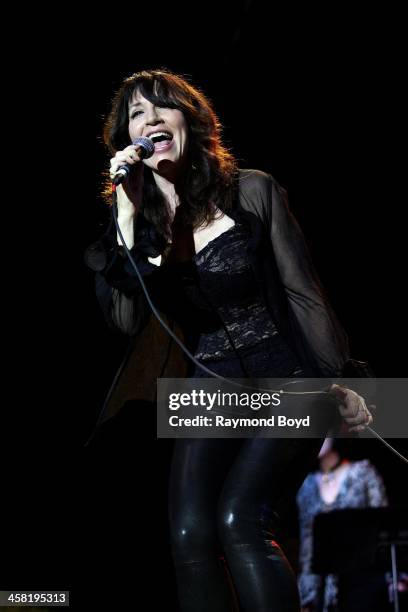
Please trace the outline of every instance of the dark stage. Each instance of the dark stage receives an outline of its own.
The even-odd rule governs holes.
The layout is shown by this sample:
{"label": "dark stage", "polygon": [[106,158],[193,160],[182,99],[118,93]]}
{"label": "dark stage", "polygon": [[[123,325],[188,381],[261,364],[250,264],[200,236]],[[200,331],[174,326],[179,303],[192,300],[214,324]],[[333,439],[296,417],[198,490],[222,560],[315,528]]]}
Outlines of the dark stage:
{"label": "dark stage", "polygon": [[[11,372],[12,404],[5,410],[18,420],[3,449],[7,496],[4,505],[1,588],[71,590],[72,607],[87,611],[95,600],[113,610],[147,609],[177,610],[176,590],[170,553],[167,519],[167,486],[172,440],[156,440],[156,415],[147,409],[135,413],[130,407],[85,448],[128,341],[107,329],[94,296],[93,273],[83,264],[83,252],[102,232],[109,214],[101,197],[101,174],[110,163],[101,141],[102,126],[112,95],[125,76],[146,68],[165,68],[187,76],[211,98],[222,124],[224,139],[243,167],[267,171],[288,191],[290,205],[305,234],[316,268],[339,318],[348,333],[354,358],[368,361],[378,378],[406,377],[404,262],[406,235],[403,213],[405,205],[405,168],[397,143],[405,143],[402,89],[402,45],[399,16],[390,14],[351,15],[322,15],[310,6],[290,11],[256,1],[191,5],[188,10],[138,6],[126,9],[125,20],[108,35],[110,15],[79,26],[73,14],[65,13],[69,34],[51,29],[47,49],[26,71],[24,91],[33,93],[42,116],[35,168],[22,187],[32,186],[37,204],[27,207],[21,249],[14,233],[10,271],[14,314],[17,318],[18,352],[14,346]],[[374,438],[353,445],[354,459],[368,458],[383,476],[391,507],[405,504],[406,465]],[[282,523],[282,542],[286,553],[296,568],[298,539],[296,504],[292,499]],[[59,66],[45,74],[47,53],[57,46]],[[407,431],[389,442],[407,456]],[[25,136],[31,140],[32,115]],[[382,40],[385,30],[391,36],[387,44]]]}

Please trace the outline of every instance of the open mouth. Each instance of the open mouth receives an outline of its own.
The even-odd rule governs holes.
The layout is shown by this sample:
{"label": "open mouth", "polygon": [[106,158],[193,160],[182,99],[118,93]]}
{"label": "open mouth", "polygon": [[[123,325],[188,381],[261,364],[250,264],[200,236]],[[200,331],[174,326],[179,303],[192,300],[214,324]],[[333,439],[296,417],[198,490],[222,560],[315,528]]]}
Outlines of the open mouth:
{"label": "open mouth", "polygon": [[156,132],[152,134],[149,136],[157,148],[161,148],[169,144],[173,139],[173,135],[169,132],[163,131],[159,131],[161,132]]}

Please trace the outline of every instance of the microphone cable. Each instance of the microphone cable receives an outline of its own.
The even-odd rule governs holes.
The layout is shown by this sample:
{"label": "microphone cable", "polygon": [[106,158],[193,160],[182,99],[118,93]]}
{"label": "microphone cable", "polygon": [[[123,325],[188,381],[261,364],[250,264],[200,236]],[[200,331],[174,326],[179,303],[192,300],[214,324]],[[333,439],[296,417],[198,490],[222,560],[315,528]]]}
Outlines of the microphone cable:
{"label": "microphone cable", "polygon": [[[157,310],[150,297],[142,277],[132,256],[126,244],[117,219],[117,200],[116,185],[112,184],[112,213],[117,232],[121,240],[122,245],[139,281],[144,294],[151,309],[156,318],[162,326],[171,337],[192,362],[211,377],[242,388],[254,390],[255,388],[248,385],[244,385],[233,380],[224,377],[212,371],[197,360],[178,337],[168,326],[162,318]],[[275,392],[284,395],[321,395],[325,394],[329,395],[328,391],[319,390],[313,391],[290,391],[256,388],[257,391]],[[370,426],[365,427],[374,437],[380,441],[402,461],[408,464],[408,459],[398,451],[385,440]]]}

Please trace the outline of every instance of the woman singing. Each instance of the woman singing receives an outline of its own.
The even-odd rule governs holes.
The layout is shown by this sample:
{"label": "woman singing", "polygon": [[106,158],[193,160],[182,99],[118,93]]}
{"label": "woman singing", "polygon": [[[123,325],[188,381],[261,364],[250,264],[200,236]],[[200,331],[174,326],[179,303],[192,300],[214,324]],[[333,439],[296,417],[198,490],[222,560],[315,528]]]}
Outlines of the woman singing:
{"label": "woman singing", "polygon": [[[285,192],[270,175],[254,170],[239,170],[231,153],[222,145],[218,119],[206,97],[183,78],[164,70],[142,71],[125,80],[115,99],[105,126],[105,142],[111,152],[110,176],[112,180],[121,166],[131,165],[129,176],[117,189],[118,221],[124,240],[142,273],[153,302],[199,362],[217,374],[230,378],[319,377],[341,377],[349,358],[346,336],[332,311],[313,268],[302,234],[288,207]],[[169,511],[173,555],[178,583],[180,608],[183,612],[270,611],[296,611],[300,607],[295,577],[275,537],[279,512],[297,490],[319,453],[322,439],[179,439],[175,443],[169,487]],[[108,323],[131,337],[130,349],[105,406],[105,417],[115,413],[128,399],[155,402],[156,377],[207,377],[194,362],[190,364],[152,315],[136,275],[127,257],[113,222],[103,237],[87,251],[87,264],[96,271],[97,295]],[[351,390],[335,387],[327,394],[328,414],[335,413],[334,394],[341,400],[340,413],[357,430],[372,421],[363,399]],[[154,142],[154,155],[142,161],[133,140],[145,136]]]}

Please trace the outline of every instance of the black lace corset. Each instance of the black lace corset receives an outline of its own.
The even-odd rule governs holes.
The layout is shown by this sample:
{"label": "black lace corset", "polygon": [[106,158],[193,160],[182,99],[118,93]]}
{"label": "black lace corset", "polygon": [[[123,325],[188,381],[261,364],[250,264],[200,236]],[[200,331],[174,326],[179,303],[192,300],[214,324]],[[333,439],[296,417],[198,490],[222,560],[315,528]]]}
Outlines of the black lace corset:
{"label": "black lace corset", "polygon": [[[219,317],[219,328],[200,334],[195,355],[202,362],[215,362],[239,357],[245,361],[245,355],[251,353],[251,374],[262,376],[285,375],[293,372],[296,367],[296,361],[288,346],[284,343],[266,306],[260,289],[248,260],[246,247],[249,237],[249,232],[246,226],[238,220],[235,225],[212,240],[193,257],[196,267],[198,282],[198,289],[191,292],[190,297],[196,305],[217,312]],[[253,360],[256,355],[262,360],[266,359],[269,365],[265,371],[265,363],[257,371],[257,357]]]}

